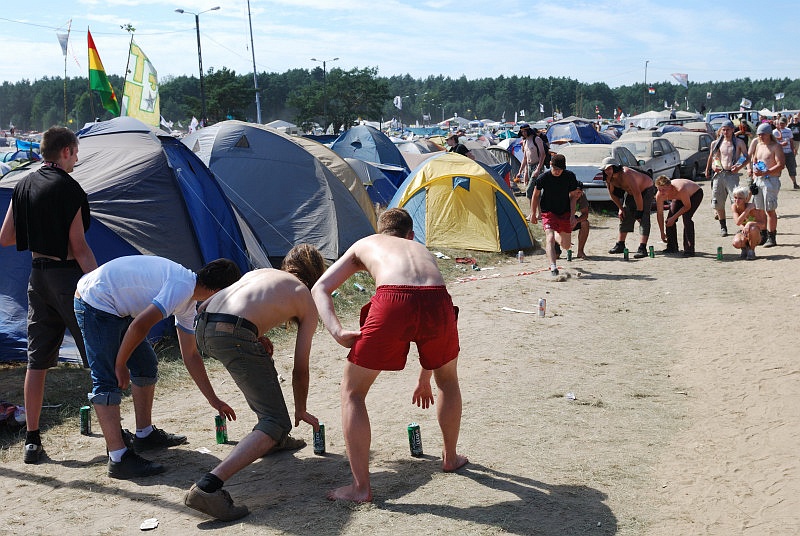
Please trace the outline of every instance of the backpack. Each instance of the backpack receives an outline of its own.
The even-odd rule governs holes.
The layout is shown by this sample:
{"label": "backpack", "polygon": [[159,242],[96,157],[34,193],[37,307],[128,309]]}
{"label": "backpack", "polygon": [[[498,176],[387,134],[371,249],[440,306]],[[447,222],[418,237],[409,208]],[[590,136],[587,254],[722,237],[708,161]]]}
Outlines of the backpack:
{"label": "backpack", "polygon": [[[541,140],[544,152],[543,168],[549,168],[550,166],[551,160],[550,145],[546,135],[538,130],[536,136]],[[534,144],[533,144],[536,149],[540,160],[542,160],[542,156],[538,154],[539,152],[538,146],[536,145],[534,139]]]}

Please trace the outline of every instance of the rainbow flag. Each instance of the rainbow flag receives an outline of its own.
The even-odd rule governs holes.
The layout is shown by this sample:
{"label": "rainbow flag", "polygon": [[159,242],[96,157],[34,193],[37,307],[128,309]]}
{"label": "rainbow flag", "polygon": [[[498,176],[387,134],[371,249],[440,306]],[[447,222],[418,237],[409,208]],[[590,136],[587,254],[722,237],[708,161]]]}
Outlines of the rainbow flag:
{"label": "rainbow flag", "polygon": [[103,107],[116,116],[120,116],[120,108],[119,103],[112,87],[108,79],[90,32],[87,28],[88,44],[89,68],[89,83],[90,89],[98,92],[100,96]]}

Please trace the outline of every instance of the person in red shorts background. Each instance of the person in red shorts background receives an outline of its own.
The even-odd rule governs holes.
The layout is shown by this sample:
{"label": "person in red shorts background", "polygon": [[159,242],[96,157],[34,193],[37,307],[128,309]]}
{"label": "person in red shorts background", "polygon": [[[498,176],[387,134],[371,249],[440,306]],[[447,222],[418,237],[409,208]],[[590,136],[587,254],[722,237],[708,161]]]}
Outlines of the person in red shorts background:
{"label": "person in red shorts background", "polygon": [[[369,471],[370,424],[365,401],[368,391],[382,370],[400,370],[404,368],[411,342],[416,342],[422,368],[411,402],[427,409],[434,401],[429,378],[434,377],[438,390],[438,418],[444,445],[442,468],[445,472],[455,471],[467,463],[468,459],[456,452],[461,420],[462,402],[457,373],[457,357],[460,349],[457,328],[457,311],[446,288],[435,258],[423,244],[414,241],[413,221],[405,209],[393,208],[382,213],[378,221],[378,233],[357,241],[325,272],[312,289],[312,294],[323,323],[337,342],[350,350],[341,387],[343,433],[353,478],[352,484],[329,491],[329,499],[368,502],[372,500]],[[376,284],[376,294],[361,311],[361,330],[345,330],[335,312],[331,294],[353,274],[365,270],[372,275]]]}
{"label": "person in red shorts background", "polygon": [[551,275],[558,275],[557,260],[562,249],[571,249],[571,233],[577,221],[575,214],[575,207],[577,199],[580,195],[580,189],[581,185],[573,172],[566,170],[566,160],[563,154],[555,154],[551,161],[551,169],[537,177],[531,199],[531,209],[529,221],[534,224],[538,223],[537,213],[541,212],[542,223],[546,238],[545,249],[550,265]]}

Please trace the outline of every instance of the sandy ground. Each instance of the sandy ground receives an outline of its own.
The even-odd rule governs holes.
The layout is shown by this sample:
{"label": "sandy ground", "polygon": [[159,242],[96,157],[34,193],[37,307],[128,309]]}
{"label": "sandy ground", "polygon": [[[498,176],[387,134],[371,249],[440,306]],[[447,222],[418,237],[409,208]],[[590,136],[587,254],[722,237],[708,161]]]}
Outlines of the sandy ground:
{"label": "sandy ground", "polygon": [[[541,251],[518,264],[516,259],[463,275],[478,279],[448,283],[460,314],[461,353],[459,363],[464,402],[460,449],[471,463],[456,475],[440,472],[441,440],[433,410],[421,410],[409,402],[418,369],[413,359],[404,372],[381,374],[368,399],[372,428],[373,504],[357,506],[326,501],[324,491],[349,481],[349,472],[341,434],[338,389],[345,352],[321,329],[314,340],[309,410],[326,423],[328,455],[315,457],[311,448],[262,458],[225,484],[236,501],[249,505],[253,513],[237,523],[214,522],[182,506],[189,485],[233,448],[214,443],[213,412],[194,388],[175,393],[157,389],[155,424],[189,435],[189,444],[151,455],[171,468],[166,474],[133,483],[108,479],[101,436],[44,437],[51,462],[26,467],[16,455],[3,465],[0,483],[4,506],[0,511],[0,532],[7,534],[109,534],[137,534],[141,521],[154,517],[161,523],[154,533],[181,534],[365,534],[673,535],[794,534],[800,530],[800,478],[796,443],[800,429],[800,371],[796,359],[798,293],[795,276],[800,235],[800,195],[786,178],[780,196],[779,247],[760,251],[755,262],[740,261],[728,238],[720,238],[708,203],[710,188],[705,180],[706,205],[697,212],[699,256],[689,259],[662,256],[628,261],[605,253],[615,240],[616,220],[602,217],[589,236],[589,261],[561,262],[564,279],[553,281]],[[232,442],[246,435],[255,419],[224,369],[215,368],[211,376],[219,394],[236,408],[240,419],[228,427]],[[406,424],[420,422],[425,455],[420,459],[409,457]],[[275,353],[281,375],[290,379],[291,347],[283,344]],[[547,298],[546,317],[503,309],[535,311],[539,297]],[[303,424],[293,434],[311,440],[311,429]],[[127,406],[125,426],[132,426],[132,409]],[[717,246],[724,246],[724,260],[716,261]],[[291,389],[288,381],[283,386],[291,408]],[[651,240],[658,252],[664,244]]]}

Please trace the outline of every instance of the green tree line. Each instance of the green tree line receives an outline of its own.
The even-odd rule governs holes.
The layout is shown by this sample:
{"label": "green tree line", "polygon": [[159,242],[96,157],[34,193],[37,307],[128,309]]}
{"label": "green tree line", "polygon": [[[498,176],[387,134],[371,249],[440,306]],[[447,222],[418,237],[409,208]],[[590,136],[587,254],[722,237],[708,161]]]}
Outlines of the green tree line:
{"label": "green tree line", "polygon": [[[377,68],[332,69],[326,73],[318,67],[313,69],[294,69],[281,73],[258,73],[258,82],[263,122],[282,119],[306,126],[316,123],[321,125],[348,126],[357,120],[386,121],[397,119],[407,124],[433,124],[456,115],[470,119],[514,120],[516,113],[519,120],[534,121],[558,113],[594,118],[596,109],[603,118],[611,118],[619,107],[627,116],[662,107],[666,104],[680,109],[701,112],[738,109],[742,98],[750,99],[753,109],[768,108],[778,110],[800,108],[800,80],[782,79],[753,80],[746,78],[723,82],[690,83],[688,89],[673,83],[650,84],[656,92],[652,95],[642,83],[611,88],[605,83],[583,83],[570,78],[502,76],[469,80],[464,76],[454,79],[440,75],[420,79],[404,76],[380,77]],[[0,88],[0,127],[7,128],[11,123],[20,131],[43,130],[55,124],[65,124],[75,130],[96,119],[105,120],[111,117],[88,88],[87,78],[46,77],[35,81],[4,82]],[[212,69],[204,75],[207,113],[210,123],[230,119],[255,121],[257,116],[252,74],[239,74],[226,68]],[[199,81],[195,76],[170,76],[160,81],[161,115],[167,120],[187,127],[192,117],[201,117]],[[111,74],[109,78],[118,95],[122,93],[122,78]],[[402,98],[402,110],[392,104],[396,95]],[[778,93],[784,93],[784,100],[774,100]]]}

